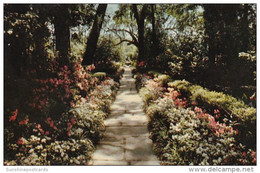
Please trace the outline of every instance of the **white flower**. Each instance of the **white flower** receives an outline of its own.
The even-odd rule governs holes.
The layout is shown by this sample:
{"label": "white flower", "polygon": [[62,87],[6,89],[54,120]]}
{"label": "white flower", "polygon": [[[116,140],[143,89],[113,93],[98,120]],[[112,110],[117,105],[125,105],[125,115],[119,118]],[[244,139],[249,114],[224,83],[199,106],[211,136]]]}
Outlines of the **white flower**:
{"label": "white flower", "polygon": [[33,147],[32,149],[29,150],[28,153],[33,153],[34,151]]}
{"label": "white flower", "polygon": [[46,143],[46,139],[45,138],[41,140],[41,143]]}

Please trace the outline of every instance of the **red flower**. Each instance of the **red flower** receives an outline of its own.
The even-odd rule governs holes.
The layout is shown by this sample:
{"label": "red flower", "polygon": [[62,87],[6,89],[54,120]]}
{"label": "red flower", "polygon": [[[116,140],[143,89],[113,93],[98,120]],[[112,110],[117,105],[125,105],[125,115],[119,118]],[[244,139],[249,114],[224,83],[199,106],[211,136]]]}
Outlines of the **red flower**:
{"label": "red flower", "polygon": [[217,114],[221,112],[217,109],[214,109],[214,114]]}
{"label": "red flower", "polygon": [[40,101],[40,105],[43,106],[44,105],[44,101]]}
{"label": "red flower", "polygon": [[29,120],[28,118],[22,121],[19,121],[19,125],[21,125],[28,124]]}
{"label": "red flower", "polygon": [[54,82],[54,81],[51,77],[49,80],[52,85]]}
{"label": "red flower", "polygon": [[49,122],[50,124],[51,119],[49,116],[46,120],[48,124]]}
{"label": "red flower", "polygon": [[244,152],[241,154],[245,157],[246,157],[246,153]]}
{"label": "red flower", "polygon": [[41,127],[41,125],[39,124],[37,124],[37,128],[40,129]]}
{"label": "red flower", "polygon": [[72,126],[70,122],[69,122],[67,124],[69,130]]}
{"label": "red flower", "polygon": [[71,118],[71,123],[73,124],[77,123],[76,122],[74,118]]}
{"label": "red flower", "polygon": [[141,67],[145,65],[145,63],[146,62],[142,61],[140,62],[139,62],[138,66]]}
{"label": "red flower", "polygon": [[72,102],[70,102],[71,107],[74,107],[76,105]]}
{"label": "red flower", "polygon": [[196,106],[194,105],[197,105],[197,102],[193,101],[192,104],[192,105]]}
{"label": "red flower", "polygon": [[54,121],[52,119],[50,122],[50,127],[54,127]]}
{"label": "red flower", "polygon": [[17,109],[11,113],[13,113],[13,115],[9,118],[9,122],[14,121],[16,120],[18,112],[18,109]]}
{"label": "red flower", "polygon": [[22,145],[24,144],[24,139],[21,137],[20,137],[17,142],[17,144]]}
{"label": "red flower", "polygon": [[49,135],[50,134],[48,130],[47,132],[46,130],[45,135]]}
{"label": "red flower", "polygon": [[44,134],[44,130],[42,128],[40,129],[38,130],[43,134]]}
{"label": "red flower", "polygon": [[67,133],[68,136],[72,135],[71,134],[70,130],[68,130]]}

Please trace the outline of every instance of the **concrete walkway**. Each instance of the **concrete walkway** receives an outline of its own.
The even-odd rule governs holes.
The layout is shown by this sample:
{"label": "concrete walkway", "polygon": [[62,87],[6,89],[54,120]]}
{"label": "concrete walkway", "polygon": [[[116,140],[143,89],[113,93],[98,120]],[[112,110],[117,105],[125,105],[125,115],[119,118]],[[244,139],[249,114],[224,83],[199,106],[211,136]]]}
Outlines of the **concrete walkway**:
{"label": "concrete walkway", "polygon": [[89,165],[160,165],[156,157],[153,153],[152,148],[152,141],[148,137],[149,133],[147,129],[147,124],[148,120],[142,109],[142,101],[135,88],[135,81],[132,77],[131,71],[129,67],[126,67],[123,77],[120,82],[121,84],[118,94],[115,101],[111,107],[111,115],[105,120],[106,130],[104,137],[100,142],[97,149],[93,155],[93,159]]}

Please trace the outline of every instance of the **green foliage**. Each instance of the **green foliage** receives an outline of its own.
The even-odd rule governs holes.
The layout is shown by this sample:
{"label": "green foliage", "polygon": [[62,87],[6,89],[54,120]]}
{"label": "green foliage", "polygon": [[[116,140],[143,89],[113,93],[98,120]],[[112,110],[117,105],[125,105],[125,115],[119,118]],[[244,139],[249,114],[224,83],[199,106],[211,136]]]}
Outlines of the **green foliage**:
{"label": "green foliage", "polygon": [[217,106],[219,109],[223,109],[227,111],[231,114],[236,117],[243,122],[249,122],[253,123],[256,119],[256,112],[255,108],[249,107],[246,105],[241,101],[231,96],[224,94],[220,92],[220,93],[213,91],[209,91],[197,85],[193,85],[186,81],[178,81],[178,80],[171,83],[169,83],[169,86],[173,87],[181,91],[189,94],[191,100],[194,101],[202,101],[208,103],[208,104]]}
{"label": "green foliage", "polygon": [[161,86],[167,86],[168,83],[172,81],[171,77],[168,75],[164,74],[160,74],[158,77],[158,81]]}
{"label": "green foliage", "polygon": [[203,17],[202,15],[203,11],[200,5],[194,4],[173,4],[175,5],[170,4],[167,6],[166,13],[173,16],[176,20],[176,24],[178,29],[182,31],[183,30],[187,27],[196,27],[200,25],[203,25]]}
{"label": "green foliage", "polygon": [[91,76],[99,78],[100,80],[104,80],[106,76],[106,73],[104,72],[96,72]]}
{"label": "green foliage", "polygon": [[118,50],[114,47],[115,41],[116,40],[112,40],[106,37],[102,37],[100,38],[98,43],[97,48],[94,55],[94,61],[97,62],[103,63],[115,61],[119,61],[120,60],[120,56]]}
{"label": "green foliage", "polygon": [[[69,136],[75,139],[89,138],[94,144],[96,144],[102,136],[102,135],[105,130],[104,119],[107,115],[101,110],[95,110],[90,106],[92,105],[85,105],[80,107],[74,108],[70,110],[63,115],[61,119],[61,124],[67,125],[69,122],[72,126],[69,132],[70,134]],[[61,129],[65,129],[68,127],[64,127]],[[68,133],[68,131],[65,131],[65,133]]]}
{"label": "green foliage", "polygon": [[[149,80],[140,80],[138,84],[142,87],[139,92],[144,102],[144,107],[149,119],[148,129],[151,132],[150,137],[153,141],[153,148],[156,154],[164,165],[238,165],[242,164],[251,165],[256,163],[255,142],[255,109],[247,106],[242,102],[230,96],[215,92],[211,92],[197,85],[193,85],[186,81],[179,81],[169,82],[167,90],[162,89],[163,84],[156,77]],[[243,117],[246,113],[251,119]],[[137,79],[145,75],[138,74]],[[202,109],[196,106],[202,106]],[[211,114],[206,112],[213,112]],[[238,115],[233,114],[236,112]],[[230,109],[224,109],[223,107]],[[239,112],[238,109],[243,112]]]}
{"label": "green foliage", "polygon": [[149,80],[148,82],[147,80],[145,87],[141,88],[139,94],[140,92],[141,97],[142,97],[145,104],[145,108],[147,108],[148,105],[152,102],[157,99],[161,96],[162,96],[163,87],[161,87],[158,83],[153,81],[154,80]]}
{"label": "green foliage", "polygon": [[[248,142],[249,141],[250,146],[255,147],[256,121],[256,109],[252,107],[247,106],[244,102],[233,97],[222,93],[220,92],[210,91],[201,87],[197,85],[193,85],[186,81],[175,81],[173,82],[168,84],[169,86],[174,88],[181,92],[182,92],[186,93],[191,101],[199,102],[207,107],[213,107],[222,110],[226,112],[229,120],[235,121],[238,123],[237,125],[240,130],[243,131],[243,135],[245,135],[242,141],[248,143]],[[248,138],[246,139],[247,141],[245,141],[245,138]]]}
{"label": "green foliage", "polygon": [[[55,141],[51,142],[49,137],[40,137],[32,135],[28,139],[20,138],[21,143],[19,145],[15,144],[12,145],[13,148],[21,148],[19,153],[16,154],[17,160],[8,161],[8,160],[5,161],[5,165],[26,165],[31,166],[36,165],[40,166],[45,165],[87,165],[89,161],[94,150],[94,146],[90,140],[86,138],[79,139],[75,139],[71,138],[66,140],[59,141]],[[21,151],[26,151],[22,153]]]}
{"label": "green foliage", "polygon": [[[231,129],[233,127],[218,124],[218,128],[226,132],[216,135],[212,130],[209,124],[210,122],[206,119],[199,119],[198,114],[190,109],[176,108],[170,100],[161,100],[163,99],[157,101],[148,108],[147,113],[150,119],[148,127],[151,133],[151,138],[154,143],[154,150],[159,157],[163,164],[168,165],[211,165],[240,164],[239,160],[242,154],[243,148],[240,144],[237,146],[234,134]],[[248,159],[249,164],[251,164]],[[251,151],[249,155],[250,157]]]}

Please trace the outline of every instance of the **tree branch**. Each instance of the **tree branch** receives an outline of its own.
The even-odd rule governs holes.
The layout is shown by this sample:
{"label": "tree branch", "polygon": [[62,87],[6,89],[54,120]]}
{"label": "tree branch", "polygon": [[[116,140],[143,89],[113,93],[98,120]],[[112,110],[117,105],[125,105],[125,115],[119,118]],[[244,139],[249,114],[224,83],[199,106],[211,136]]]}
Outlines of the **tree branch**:
{"label": "tree branch", "polygon": [[120,42],[114,45],[116,46],[124,42],[129,42],[126,44],[130,45],[131,44],[135,44],[133,45],[138,46],[137,43],[131,40],[125,39],[121,40],[120,41]]}
{"label": "tree branch", "polygon": [[[119,29],[111,28],[113,29],[108,29],[108,31],[112,31],[113,32],[117,35],[119,35],[117,36],[121,39],[119,40],[122,40],[121,36],[116,32],[126,32],[127,33],[131,36],[133,40],[132,39],[131,44],[133,44],[137,46],[138,44],[138,42],[136,34],[135,34],[132,32],[128,30],[124,29]],[[126,40],[128,39],[123,39]],[[130,41],[129,39],[128,41]]]}

